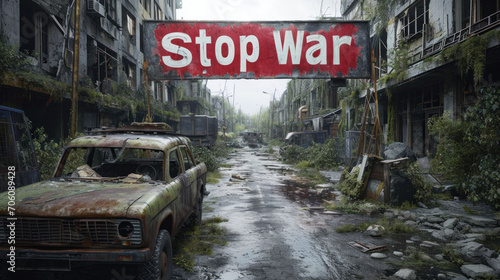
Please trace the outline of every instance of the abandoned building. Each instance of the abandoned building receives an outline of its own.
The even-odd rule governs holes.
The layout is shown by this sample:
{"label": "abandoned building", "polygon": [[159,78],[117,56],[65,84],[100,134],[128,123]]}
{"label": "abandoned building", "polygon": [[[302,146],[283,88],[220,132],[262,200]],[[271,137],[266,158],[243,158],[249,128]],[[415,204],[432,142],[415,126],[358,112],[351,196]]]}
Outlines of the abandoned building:
{"label": "abandoned building", "polygon": [[[137,1],[115,0],[89,0],[80,2],[79,55],[79,82],[78,131],[82,132],[97,127],[113,127],[125,123],[143,120],[148,111],[144,72],[143,40],[142,25],[144,20],[176,20],[176,10],[182,6],[182,0],[141,0]],[[43,126],[51,138],[65,138],[68,132],[70,119],[72,74],[75,34],[74,13],[76,9],[74,0],[59,0],[53,1],[33,0],[0,1],[0,13],[2,44],[6,44],[14,48],[18,46],[24,57],[32,66],[30,73],[2,73],[0,85],[0,104],[10,107],[24,110],[35,128]],[[151,101],[153,120],[166,122],[175,128],[179,121],[180,113],[176,110],[177,102],[182,97],[192,99],[200,98],[210,103],[210,91],[202,87],[200,82],[150,81],[148,85]]]}
{"label": "abandoned building", "polygon": [[[371,43],[375,54],[375,72],[377,83],[381,129],[386,141],[395,141],[407,143],[419,156],[431,155],[436,152],[437,141],[429,133],[427,125],[429,119],[434,116],[440,116],[446,112],[456,119],[471,105],[477,101],[480,87],[498,81],[500,77],[498,66],[500,56],[500,1],[482,0],[439,1],[435,0],[408,0],[374,1],[343,0],[341,8],[344,20],[371,20]],[[374,93],[374,88],[361,88],[359,97],[364,99],[367,89]],[[349,88],[359,87],[362,81],[349,81]],[[358,113],[352,105],[347,115]],[[465,60],[468,53],[470,60]]]}

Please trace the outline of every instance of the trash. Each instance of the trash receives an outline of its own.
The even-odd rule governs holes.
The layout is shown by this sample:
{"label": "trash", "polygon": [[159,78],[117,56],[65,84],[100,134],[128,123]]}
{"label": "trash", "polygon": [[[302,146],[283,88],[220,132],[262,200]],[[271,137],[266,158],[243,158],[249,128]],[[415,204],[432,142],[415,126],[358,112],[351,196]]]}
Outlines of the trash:
{"label": "trash", "polygon": [[334,211],[323,211],[322,214],[329,215],[342,215],[342,213]]}
{"label": "trash", "polygon": [[232,174],[231,177],[232,178],[240,180],[245,180],[245,178],[241,176],[236,174]]}
{"label": "trash", "polygon": [[352,242],[348,242],[349,245],[359,250],[364,253],[370,253],[383,251],[387,249],[387,246],[382,246],[369,243],[365,244],[355,241],[350,241]]}

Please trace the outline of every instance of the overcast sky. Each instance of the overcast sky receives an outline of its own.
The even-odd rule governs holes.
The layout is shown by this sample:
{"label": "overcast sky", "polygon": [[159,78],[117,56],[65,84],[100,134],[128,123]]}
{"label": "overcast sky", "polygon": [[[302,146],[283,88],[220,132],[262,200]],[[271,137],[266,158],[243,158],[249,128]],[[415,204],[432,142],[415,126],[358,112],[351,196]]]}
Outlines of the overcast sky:
{"label": "overcast sky", "polygon": [[[222,21],[268,21],[281,20],[285,21],[302,20],[314,20],[321,16],[329,17],[340,16],[340,0],[224,0],[182,0],[182,9],[177,10],[177,20]],[[245,80],[242,79],[238,80],[209,80],[207,86],[212,90],[212,96],[220,95],[225,88],[225,97],[235,94],[234,104],[237,109],[241,108],[244,113],[250,115],[258,114],[261,107],[263,108],[268,107],[274,91],[276,91],[276,98],[277,100],[286,89],[287,79],[275,79]],[[268,92],[272,94],[265,94],[262,92]],[[229,101],[233,102],[232,96]]]}

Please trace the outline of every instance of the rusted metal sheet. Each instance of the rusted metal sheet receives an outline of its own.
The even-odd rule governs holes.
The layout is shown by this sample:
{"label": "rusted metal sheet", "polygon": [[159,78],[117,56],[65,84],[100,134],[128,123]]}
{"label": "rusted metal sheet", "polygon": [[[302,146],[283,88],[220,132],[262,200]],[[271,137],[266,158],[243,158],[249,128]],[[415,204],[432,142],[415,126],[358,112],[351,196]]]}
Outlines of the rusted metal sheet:
{"label": "rusted metal sheet", "polygon": [[219,79],[242,78],[252,79],[269,78],[370,78],[370,60],[369,23],[365,21],[319,21],[269,22],[196,22],[174,21],[144,21],[143,25],[145,58],[149,61],[147,72],[150,80],[182,79]]}
{"label": "rusted metal sheet", "polygon": [[[153,185],[148,183],[138,184],[130,184],[111,182],[107,183],[99,182],[95,182],[62,180],[60,181],[46,181],[24,187],[17,190],[16,195],[16,215],[56,216],[57,217],[124,217],[133,214],[132,216],[140,217],[141,211],[134,213],[128,212],[130,206],[134,203],[141,204],[143,196],[151,192],[156,193],[153,188],[165,189],[165,184],[159,184]],[[8,196],[0,196],[0,213],[4,215],[7,214]],[[168,204],[168,199],[164,202]]]}
{"label": "rusted metal sheet", "polygon": [[352,241],[347,243],[352,247],[357,249],[364,253],[371,253],[383,251],[387,249],[387,246],[383,246],[377,245],[370,243],[363,243],[365,244],[356,241]]}

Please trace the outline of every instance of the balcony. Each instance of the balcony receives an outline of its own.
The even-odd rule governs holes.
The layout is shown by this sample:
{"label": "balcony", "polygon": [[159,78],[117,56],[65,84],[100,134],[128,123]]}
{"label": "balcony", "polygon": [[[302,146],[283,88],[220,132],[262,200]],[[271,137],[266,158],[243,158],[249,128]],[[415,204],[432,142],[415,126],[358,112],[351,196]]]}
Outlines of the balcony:
{"label": "balcony", "polygon": [[471,36],[475,34],[480,34],[485,32],[499,25],[500,25],[500,11],[489,16],[484,18],[468,27],[465,28],[451,35],[446,37],[440,41],[432,45],[426,47],[422,52],[420,56],[412,61],[414,63],[418,61],[426,58],[437,53],[446,48],[450,46],[464,41]]}

